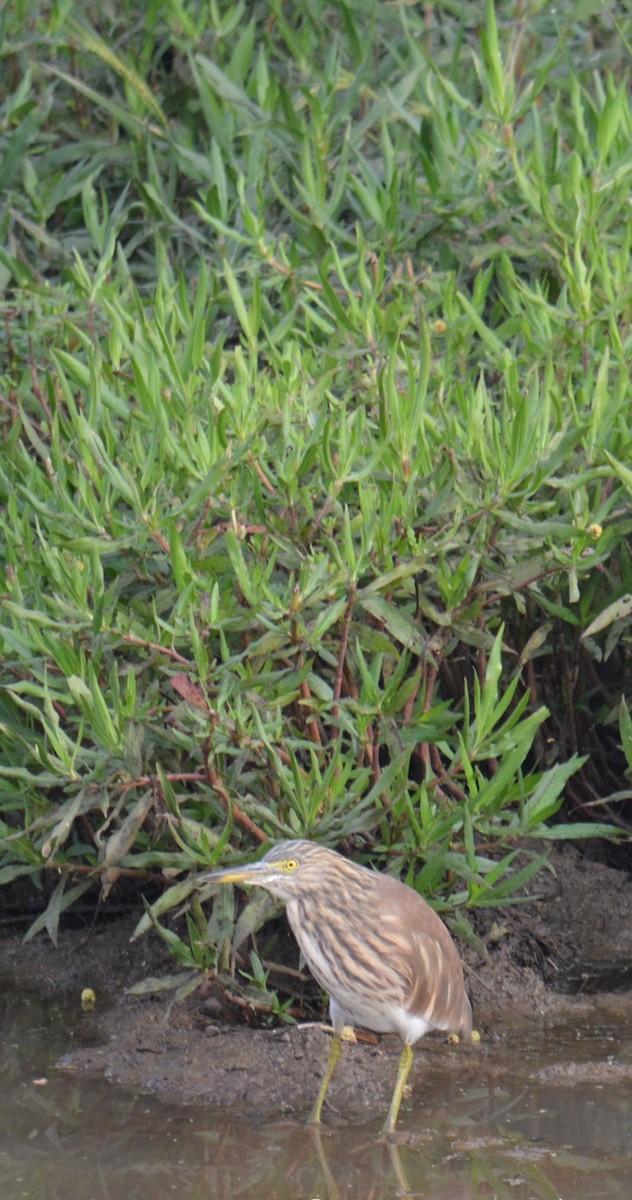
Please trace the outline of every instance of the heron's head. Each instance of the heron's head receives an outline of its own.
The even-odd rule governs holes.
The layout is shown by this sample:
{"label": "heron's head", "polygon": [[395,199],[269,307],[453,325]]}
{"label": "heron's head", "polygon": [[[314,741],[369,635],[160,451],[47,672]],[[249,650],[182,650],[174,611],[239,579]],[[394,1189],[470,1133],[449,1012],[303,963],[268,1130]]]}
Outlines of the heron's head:
{"label": "heron's head", "polygon": [[285,900],[308,890],[321,868],[323,858],[327,859],[332,852],[314,843],[304,840],[289,840],[274,845],[260,861],[204,873],[196,878],[198,883],[234,883],[261,886],[277,898]]}

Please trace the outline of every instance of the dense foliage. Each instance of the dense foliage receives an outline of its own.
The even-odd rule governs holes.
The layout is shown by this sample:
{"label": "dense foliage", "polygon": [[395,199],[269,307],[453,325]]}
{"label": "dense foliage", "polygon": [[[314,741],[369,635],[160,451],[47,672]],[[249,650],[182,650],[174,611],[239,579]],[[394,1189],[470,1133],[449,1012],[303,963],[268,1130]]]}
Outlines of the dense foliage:
{"label": "dense foliage", "polygon": [[[533,840],[601,831],[600,819],[625,827],[625,756],[632,766],[632,730],[622,698],[629,672],[631,440],[630,436],[632,111],[628,89],[632,19],[617,3],[526,0],[505,3],[255,2],[50,3],[20,0],[2,10],[0,139],[3,435],[0,462],[2,517],[0,883],[29,875],[47,896],[33,927],[55,931],[60,913],[98,879],[106,895],[122,873],[168,887],[153,907],[153,918],[190,900],[189,872],[232,848],[249,853],[265,838],[305,834],[398,872],[454,912],[511,899],[542,862]],[[187,964],[214,962],[201,909],[192,903],[191,948],[174,938],[174,949]],[[212,916],[214,945],[233,931],[232,899]],[[242,918],[237,941],[259,924],[267,908],[259,899]]]}

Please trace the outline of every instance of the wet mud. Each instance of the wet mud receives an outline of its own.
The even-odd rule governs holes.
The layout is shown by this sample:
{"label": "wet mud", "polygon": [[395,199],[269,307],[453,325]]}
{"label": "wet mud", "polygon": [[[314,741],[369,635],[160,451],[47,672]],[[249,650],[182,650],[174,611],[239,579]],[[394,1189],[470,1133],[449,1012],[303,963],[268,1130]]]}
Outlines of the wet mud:
{"label": "wet mud", "polygon": [[[627,1030],[632,1011],[629,970],[632,953],[632,882],[627,875],[583,858],[571,846],[555,852],[552,870],[536,879],[528,905],[481,914],[479,930],[483,952],[463,949],[467,980],[481,1043],[450,1046],[442,1035],[429,1035],[416,1046],[410,1093],[402,1107],[401,1123],[404,1129],[411,1112],[424,1111],[434,1098],[473,1088],[482,1080],[496,1087],[509,1073],[525,1087],[629,1080],[632,1069],[631,1041],[609,1047],[607,1039],[596,1058],[584,1053],[594,1030],[610,1023]],[[244,1023],[244,1009],[227,1006],[224,989],[214,989],[212,982],[179,1004],[171,996],[130,998],[126,989],[148,977],[173,974],[175,964],[155,935],[130,944],[135,920],[99,924],[90,936],[76,930],[62,935],[58,949],[42,938],[25,946],[13,938],[0,943],[0,985],[29,989],[68,1005],[76,1028],[72,1047],[61,1056],[56,1069],[68,1077],[98,1077],[167,1102],[210,1106],[241,1119],[304,1118],[314,1098],[327,1052],[329,1035],[323,1026],[256,1028]],[[331,1087],[326,1113],[326,1124],[378,1122],[387,1109],[401,1046],[396,1037],[368,1038],[346,1046]],[[591,972],[593,963],[609,964],[608,992],[596,990]],[[97,994],[94,1012],[82,1012],[80,995],[87,986]],[[546,1034],[547,1053],[532,1050]]]}

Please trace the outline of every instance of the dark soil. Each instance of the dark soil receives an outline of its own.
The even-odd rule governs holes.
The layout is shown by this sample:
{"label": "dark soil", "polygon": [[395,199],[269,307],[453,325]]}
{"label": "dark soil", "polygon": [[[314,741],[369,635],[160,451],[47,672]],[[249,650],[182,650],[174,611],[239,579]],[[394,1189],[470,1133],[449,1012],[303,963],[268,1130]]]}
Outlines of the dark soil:
{"label": "dark soil", "polygon": [[[57,949],[44,936],[25,945],[10,939],[0,942],[0,978],[18,988],[37,989],[60,1001],[68,1001],[95,1043],[67,1055],[58,1066],[65,1071],[98,1073],[128,1088],[149,1092],[171,1101],[220,1105],[244,1116],[305,1115],[314,1097],[326,1055],[328,1036],[321,1026],[252,1027],[257,1017],[227,999],[227,988],[210,981],[182,1002],[174,1003],[173,992],[130,998],[125,989],[149,977],[173,975],[177,970],[163,943],[153,934],[131,945],[129,939],[139,914],[131,919],[100,923],[89,936],[76,930],[62,933]],[[411,1078],[413,1088],[431,1089],[438,1075],[453,1072],[455,1084],[484,1067],[488,1077],[513,1048],[517,1071],[536,1071],[523,1047],[542,1026],[573,1031],[602,1012],[629,1019],[632,1013],[632,882],[629,875],[583,857],[573,846],[554,850],[551,871],[543,872],[532,884],[527,904],[476,915],[485,953],[462,949],[481,1045],[448,1046],[443,1035],[431,1035],[418,1044]],[[385,1110],[393,1084],[395,1065],[401,1046],[396,1037],[367,1038],[348,1047],[331,1087],[328,1122],[337,1109],[346,1114]],[[571,1043],[569,1053],[547,1066],[552,1078],[580,1078],[593,1068],[578,1062]],[[92,987],[98,999],[94,1013],[81,1014],[81,991]]]}

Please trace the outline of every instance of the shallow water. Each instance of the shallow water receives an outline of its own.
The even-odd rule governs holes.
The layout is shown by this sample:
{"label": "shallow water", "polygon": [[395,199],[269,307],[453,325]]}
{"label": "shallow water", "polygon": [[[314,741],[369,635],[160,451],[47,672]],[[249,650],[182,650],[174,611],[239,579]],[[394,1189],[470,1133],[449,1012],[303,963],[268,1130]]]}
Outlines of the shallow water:
{"label": "shallow water", "polygon": [[[103,1081],[89,1081],[58,1072],[54,1065],[62,1053],[92,1036],[90,1017],[32,994],[11,992],[0,980],[0,1081],[3,1089],[0,1116],[0,1195],[6,1200],[160,1200],[173,1195],[180,1199],[335,1200],[339,1197],[373,1200],[411,1194],[430,1200],[628,1200],[632,1187],[632,1080],[624,1072],[632,1062],[632,1019],[593,1019],[589,1024],[519,1035],[511,1045],[495,1048],[492,1067],[484,1058],[474,1086],[460,1087],[452,1072],[424,1091],[423,1078],[403,1107],[397,1140],[385,1144],[379,1137],[379,1113],[374,1123],[352,1123],[330,1113],[320,1135],[293,1121],[245,1122],[224,1119],[218,1109],[165,1105],[152,1097],[130,1094]],[[577,1069],[576,1076],[555,1075],[562,1047]],[[525,1083],[525,1064],[538,1081]]]}

